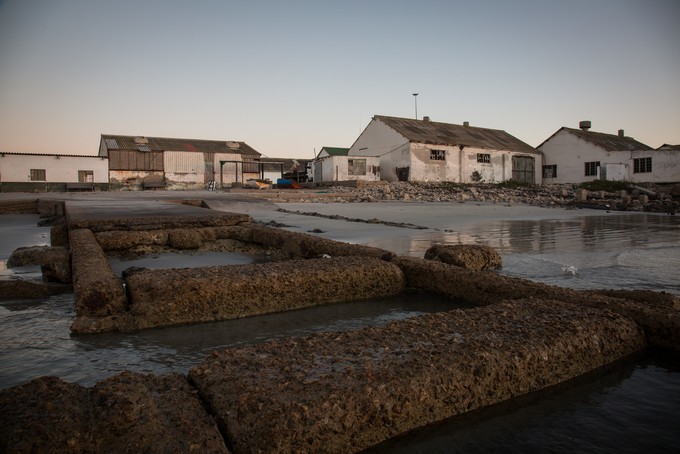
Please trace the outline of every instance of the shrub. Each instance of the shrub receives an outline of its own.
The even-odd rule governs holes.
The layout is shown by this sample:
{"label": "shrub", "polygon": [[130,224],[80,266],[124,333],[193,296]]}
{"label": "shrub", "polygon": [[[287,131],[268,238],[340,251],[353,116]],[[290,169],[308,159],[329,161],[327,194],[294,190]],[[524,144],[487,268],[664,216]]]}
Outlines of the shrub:
{"label": "shrub", "polygon": [[622,190],[627,190],[629,182],[622,181],[595,180],[593,180],[595,181],[585,182],[580,184],[579,187],[585,189],[592,191],[596,191],[615,192]]}

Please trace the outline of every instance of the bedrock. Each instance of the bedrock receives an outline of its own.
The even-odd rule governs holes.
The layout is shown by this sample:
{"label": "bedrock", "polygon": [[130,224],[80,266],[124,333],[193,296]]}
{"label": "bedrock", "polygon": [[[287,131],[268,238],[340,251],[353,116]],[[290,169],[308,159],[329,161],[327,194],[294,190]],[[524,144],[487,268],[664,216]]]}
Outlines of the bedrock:
{"label": "bedrock", "polygon": [[646,341],[641,329],[631,320],[607,310],[591,309],[554,301],[522,300],[472,309],[432,314],[392,323],[386,326],[339,333],[324,333],[215,352],[201,365],[190,371],[189,377],[234,452],[356,452],[413,429],[565,381],[643,349]]}

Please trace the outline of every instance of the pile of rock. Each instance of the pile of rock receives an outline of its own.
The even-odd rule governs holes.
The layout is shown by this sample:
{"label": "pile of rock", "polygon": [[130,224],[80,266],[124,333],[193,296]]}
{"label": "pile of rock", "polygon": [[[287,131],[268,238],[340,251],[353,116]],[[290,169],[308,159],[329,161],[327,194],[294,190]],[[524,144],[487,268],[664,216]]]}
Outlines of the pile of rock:
{"label": "pile of rock", "polygon": [[564,184],[521,186],[483,183],[471,185],[446,182],[384,182],[380,185],[360,187],[334,186],[328,190],[336,195],[331,200],[327,197],[310,198],[300,201],[315,202],[367,202],[390,201],[445,202],[480,202],[510,204],[523,204],[544,207],[586,207],[617,210],[634,211],[677,212],[680,208],[680,202],[669,197],[657,198],[649,197],[638,190],[613,192],[603,191],[587,191],[574,184]]}

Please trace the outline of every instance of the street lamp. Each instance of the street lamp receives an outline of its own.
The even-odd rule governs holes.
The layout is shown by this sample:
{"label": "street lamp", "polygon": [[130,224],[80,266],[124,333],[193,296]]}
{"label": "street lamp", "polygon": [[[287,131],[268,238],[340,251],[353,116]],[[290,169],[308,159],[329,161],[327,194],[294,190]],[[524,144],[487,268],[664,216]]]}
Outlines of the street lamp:
{"label": "street lamp", "polygon": [[415,106],[415,117],[416,121],[418,119],[417,108],[417,99],[418,93],[413,93]]}

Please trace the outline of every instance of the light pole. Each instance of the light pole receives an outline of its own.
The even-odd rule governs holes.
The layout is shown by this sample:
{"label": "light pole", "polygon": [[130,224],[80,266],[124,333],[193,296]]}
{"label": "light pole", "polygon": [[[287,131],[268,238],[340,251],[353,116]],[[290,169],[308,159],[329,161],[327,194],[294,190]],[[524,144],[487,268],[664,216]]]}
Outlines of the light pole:
{"label": "light pole", "polygon": [[417,99],[418,93],[413,93],[415,106],[415,117],[416,121],[418,119],[417,108]]}

